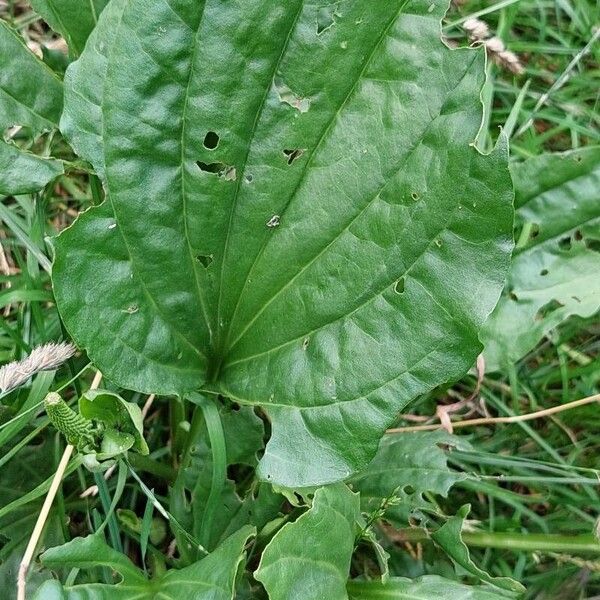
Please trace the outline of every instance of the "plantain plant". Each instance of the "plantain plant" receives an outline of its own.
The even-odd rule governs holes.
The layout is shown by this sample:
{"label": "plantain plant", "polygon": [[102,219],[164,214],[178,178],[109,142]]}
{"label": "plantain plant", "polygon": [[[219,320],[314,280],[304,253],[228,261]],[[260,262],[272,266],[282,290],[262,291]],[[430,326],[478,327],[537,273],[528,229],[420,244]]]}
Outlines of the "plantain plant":
{"label": "plantain plant", "polygon": [[[31,4],[68,42],[71,61],[63,80],[27,48],[7,23],[0,23],[0,125],[48,132],[61,142],[35,154],[10,140],[0,142],[0,193],[15,195],[38,191],[60,174],[88,173],[95,203],[53,240],[52,290],[65,330],[113,388],[168,398],[173,466],[167,495],[158,498],[137,473],[136,464],[155,449],[143,439],[140,410],[110,390],[83,393],[77,414],[57,396],[47,398],[48,417],[97,471],[119,462],[121,476],[138,486],[147,504],[143,520],[110,508],[139,538],[142,560],[137,566],[119,550],[118,537],[106,543],[102,529],[45,551],[41,563],[65,577],[69,569],[92,569],[88,575],[48,579],[35,598],[255,598],[288,599],[463,598],[488,600],[521,596],[523,587],[507,577],[492,577],[473,563],[460,536],[468,505],[455,516],[445,515],[433,498],[464,477],[446,466],[446,450],[462,442],[444,433],[383,436],[410,402],[466,374],[483,350],[478,334],[501,296],[513,247],[513,190],[504,135],[489,154],[480,153],[475,144],[484,116],[480,95],[486,74],[483,48],[451,49],[442,41],[440,23],[448,4],[437,0],[287,0],[116,0],[82,3],[71,0],[37,0]],[[419,579],[390,577],[378,525],[383,519],[401,528],[423,523],[434,530],[433,542],[475,586],[431,574]],[[506,326],[527,257],[547,251],[522,235],[506,292],[484,331],[490,364],[526,353],[567,311],[592,314],[592,294],[583,307],[558,309],[522,341],[493,334]],[[542,186],[526,186],[547,167],[544,161],[516,170],[520,216],[532,223]],[[167,559],[148,543],[154,513],[167,520],[176,545]],[[370,548],[378,563],[377,574],[349,579],[352,555],[359,544]],[[584,246],[563,268],[581,272],[598,254]],[[567,156],[562,163],[597,175],[597,150],[588,151],[580,164]],[[599,218],[592,204],[573,226],[576,246],[579,223]],[[551,298],[544,293],[523,319]]]}

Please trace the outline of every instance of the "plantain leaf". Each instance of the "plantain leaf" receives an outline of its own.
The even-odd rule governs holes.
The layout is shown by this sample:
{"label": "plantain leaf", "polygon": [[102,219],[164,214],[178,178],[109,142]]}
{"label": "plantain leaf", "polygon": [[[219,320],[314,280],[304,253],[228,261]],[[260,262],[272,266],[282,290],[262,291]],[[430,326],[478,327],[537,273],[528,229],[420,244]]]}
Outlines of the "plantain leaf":
{"label": "plantain leaf", "polygon": [[30,4],[37,13],[47,22],[50,27],[64,38],[72,54],[77,55],[81,54],[88,37],[96,25],[99,16],[109,0],[30,0]]}
{"label": "plantain leaf", "polygon": [[[53,276],[56,300],[68,330],[107,377],[123,386],[142,391],[181,394],[203,388],[267,410],[273,433],[259,466],[260,477],[291,488],[334,482],[367,465],[385,428],[411,399],[468,370],[481,348],[476,333],[499,296],[511,252],[512,196],[505,141],[488,157],[471,147],[483,116],[479,95],[484,75],[482,50],[450,50],[440,40],[441,2],[383,0],[375,5],[354,0],[339,1],[330,12],[331,1],[274,3],[263,0],[223,3],[216,0],[130,0],[116,26],[106,61],[93,61],[102,85],[102,154],[108,202],[87,212],[58,239]],[[86,128],[71,100],[79,88],[74,76],[66,110],[76,130]]]}
{"label": "plantain leaf", "polygon": [[312,507],[293,523],[286,524],[273,538],[263,552],[260,564],[254,575],[265,587],[271,600],[315,600],[325,598],[329,600],[342,600],[347,598],[345,587],[347,581],[357,528],[357,522],[360,518],[358,494],[353,494],[343,483],[318,489],[315,494]]}
{"label": "plantain leaf", "polygon": [[14,144],[5,140],[4,131],[14,126],[23,126],[35,136],[42,132],[56,127],[62,108],[62,83],[52,71],[27,48],[22,38],[4,21],[0,20],[0,195],[14,195],[34,192],[42,188],[50,181],[63,172],[61,161],[42,158],[21,150]]}
{"label": "plantain leaf", "polygon": [[457,482],[468,478],[467,474],[451,470],[447,465],[446,453],[440,446],[457,446],[465,449],[467,442],[442,431],[397,434],[385,436],[381,442],[376,456],[366,469],[350,480],[353,488],[360,492],[362,512],[372,513],[385,506],[385,519],[399,526],[405,526],[412,511],[423,509],[431,510],[435,509],[432,503],[423,496],[428,492],[447,496],[449,489]]}
{"label": "plantain leaf", "polygon": [[459,600],[499,600],[506,599],[505,595],[489,587],[477,586],[468,586],[449,579],[433,575],[428,575],[417,579],[393,578],[386,583],[375,581],[352,581],[348,583],[349,600],[437,600],[444,599]]}
{"label": "plantain leaf", "polygon": [[77,538],[64,545],[47,550],[41,557],[42,563],[49,568],[74,567],[81,569],[90,569],[104,566],[119,574],[122,580],[115,585],[96,583],[63,586],[56,580],[44,583],[37,592],[34,600],[123,600],[161,598],[165,600],[230,600],[234,597],[235,581],[239,565],[244,559],[244,546],[253,534],[253,527],[244,527],[228,538],[213,552],[201,560],[181,570],[170,570],[160,577],[150,580],[124,555],[108,546],[99,535],[91,535],[84,538]]}
{"label": "plantain leaf", "polygon": [[61,161],[41,158],[28,152],[21,151],[17,146],[0,140],[0,195],[16,195],[36,192],[41,189],[52,180],[64,172]]}
{"label": "plantain leaf", "polygon": [[529,234],[516,248],[506,287],[499,303],[482,331],[487,369],[494,370],[519,359],[532,349],[550,331],[571,315],[590,317],[600,309],[600,174],[600,145],[559,154],[542,155],[516,165],[512,170],[515,187],[518,222]]}

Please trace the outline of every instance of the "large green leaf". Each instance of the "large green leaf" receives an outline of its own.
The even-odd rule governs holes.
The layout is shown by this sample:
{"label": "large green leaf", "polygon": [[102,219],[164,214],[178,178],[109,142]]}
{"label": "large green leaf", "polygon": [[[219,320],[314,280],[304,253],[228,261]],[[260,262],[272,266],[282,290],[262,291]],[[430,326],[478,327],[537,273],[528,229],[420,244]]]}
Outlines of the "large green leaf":
{"label": "large green leaf", "polygon": [[571,315],[592,316],[600,307],[600,176],[600,145],[561,154],[542,155],[516,165],[512,170],[515,186],[517,213],[519,224],[526,227],[531,234],[516,248],[506,287],[498,305],[482,331],[482,339],[485,344],[486,367],[491,371],[519,359],[532,349],[547,333]]}
{"label": "large green leaf", "polygon": [[71,52],[76,55],[81,54],[87,39],[97,23],[99,16],[109,0],[29,0],[34,9],[54,30],[64,37]]}
{"label": "large green leaf", "polygon": [[455,581],[434,575],[428,575],[417,579],[393,578],[386,583],[375,581],[352,581],[348,583],[349,600],[499,600],[506,599],[505,595],[488,587],[478,586],[468,586]]}
{"label": "large green leaf", "polygon": [[264,551],[255,578],[265,586],[271,600],[343,600],[347,598],[346,587],[357,528],[357,522],[360,518],[358,494],[353,494],[345,485],[339,484],[331,487],[320,488],[315,494],[312,507],[293,523],[285,525],[273,538]]}
{"label": "large green leaf", "polygon": [[[440,40],[441,2],[384,0],[374,5],[355,0],[275,3],[262,0],[223,3],[216,0],[130,0],[112,32],[109,57],[87,63],[102,81],[102,153],[109,202],[82,215],[58,240],[54,276],[55,297],[68,330],[107,377],[134,390],[184,394],[202,386],[244,403],[264,406],[272,423],[272,435],[259,467],[261,477],[294,488],[339,480],[367,465],[385,428],[411,399],[468,370],[481,348],[476,333],[497,300],[508,264],[512,223],[511,188],[504,142],[488,157],[471,147],[483,115],[478,94],[484,78],[482,50],[449,50]],[[81,106],[66,105],[74,124],[86,129],[77,116]]]}
{"label": "large green leaf", "polygon": [[63,586],[57,581],[45,582],[38,591],[35,600],[134,600],[150,600],[156,598],[167,600],[231,600],[234,596],[235,579],[240,565],[244,559],[244,547],[253,532],[253,528],[245,527],[228,538],[213,552],[201,560],[181,570],[170,570],[160,577],[151,580],[124,555],[109,547],[99,535],[93,535],[76,539],[64,545],[47,550],[41,557],[42,563],[49,568],[74,567],[81,569],[92,569],[98,567],[107,567],[121,576],[122,580],[115,585],[97,583]]}
{"label": "large green leaf", "polygon": [[4,130],[16,125],[26,127],[34,136],[43,131],[56,128],[62,108],[62,83],[52,71],[27,48],[22,38],[4,21],[0,19],[0,195],[19,194],[34,192],[40,189],[63,171],[62,162],[44,159],[22,151],[15,145],[4,140]]}
{"label": "large green leaf", "polygon": [[361,504],[363,512],[372,513],[388,503],[385,514],[386,519],[400,526],[405,526],[411,511],[421,509],[434,509],[433,504],[423,496],[427,493],[433,493],[445,496],[454,484],[467,478],[467,474],[451,470],[447,465],[446,453],[440,446],[459,446],[466,443],[445,432],[419,432],[389,435],[384,437],[375,457],[366,469],[350,480],[353,488],[360,492]]}

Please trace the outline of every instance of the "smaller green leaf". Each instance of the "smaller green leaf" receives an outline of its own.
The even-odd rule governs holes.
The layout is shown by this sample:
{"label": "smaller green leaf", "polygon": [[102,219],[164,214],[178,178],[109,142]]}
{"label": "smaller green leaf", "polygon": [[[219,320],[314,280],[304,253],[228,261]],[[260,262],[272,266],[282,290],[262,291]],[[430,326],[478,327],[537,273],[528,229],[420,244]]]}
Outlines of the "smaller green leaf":
{"label": "smaller green leaf", "polygon": [[117,394],[105,390],[98,389],[85,392],[79,399],[79,410],[81,415],[88,419],[102,422],[109,429],[117,429],[122,432],[132,434],[134,441],[133,448],[141,454],[148,454],[149,450],[143,436],[143,420],[140,408],[135,404],[126,401]]}
{"label": "smaller green leaf", "polygon": [[98,17],[109,0],[29,0],[33,8],[47,23],[50,27],[64,38],[72,54],[79,55],[82,51],[88,37],[98,21]]}
{"label": "smaller green leaf", "polygon": [[254,532],[254,528],[246,527],[231,536],[213,552],[201,560],[181,570],[171,570],[162,576],[151,580],[124,555],[109,547],[99,535],[93,535],[75,539],[64,545],[47,550],[41,557],[42,563],[49,568],[72,568],[89,569],[103,566],[119,574],[122,580],[115,585],[97,583],[63,586],[57,581],[46,582],[39,589],[33,600],[59,599],[64,600],[123,600],[159,598],[166,600],[230,600],[234,595],[234,586],[239,565],[244,558],[244,547]]}
{"label": "smaller green leaf", "polygon": [[286,524],[273,538],[264,550],[259,567],[253,576],[265,586],[271,600],[345,600],[347,596],[345,588],[357,529],[356,524],[360,518],[358,494],[353,494],[343,483],[318,489],[315,494],[312,507],[293,523]]}
{"label": "smaller green leaf", "polygon": [[429,575],[417,579],[393,578],[386,583],[375,581],[350,581],[347,586],[350,600],[470,600],[499,600],[506,599],[505,595],[493,590],[493,588],[468,586],[455,581],[434,575]]}
{"label": "smaller green leaf", "polygon": [[42,158],[28,152],[21,151],[17,146],[0,140],[0,195],[15,195],[33,193],[43,188],[51,181],[64,172],[62,161]]}
{"label": "smaller green leaf", "polygon": [[[170,495],[171,508],[178,521],[199,536],[204,513],[210,493],[213,461],[206,425],[203,421],[192,442],[193,450],[189,456],[189,463],[182,465]],[[246,465],[252,467],[257,464],[257,452],[264,447],[264,423],[254,412],[252,407],[244,406],[236,407],[224,406],[219,409],[226,443],[227,465]],[[226,479],[219,502],[221,508],[214,516],[209,537],[205,542],[208,548],[213,547],[227,532],[231,533],[238,527],[251,523],[260,527],[265,524],[251,518],[252,511],[256,510],[258,498],[253,498],[251,494],[243,500],[237,494],[234,482]],[[192,500],[190,504],[186,501],[188,494]],[[259,495],[265,497],[264,489]],[[277,510],[281,504],[280,496]],[[265,489],[271,486],[260,486]],[[267,510],[267,515],[273,513]]]}
{"label": "smaller green leaf", "polygon": [[484,326],[480,336],[485,345],[486,369],[495,370],[524,356],[548,333],[571,315],[590,317],[600,309],[600,194],[600,145],[558,154],[549,154],[538,156],[512,167],[517,211],[517,220],[522,232],[514,253],[506,287],[496,308]]}
{"label": "smaller green leaf", "polygon": [[[127,509],[117,509],[116,513],[119,523],[128,530],[143,537],[143,533],[146,526],[143,519],[138,516],[134,511]],[[152,517],[150,521],[148,536],[149,541],[153,544],[158,544],[165,540],[167,532],[165,521],[157,517]],[[154,507],[153,502],[148,498],[146,506]],[[143,516],[146,517],[146,511]]]}
{"label": "smaller green leaf", "polygon": [[28,126],[34,136],[42,131],[53,129],[58,123],[63,103],[63,85],[59,78],[39,59],[28,49],[22,37],[11,27],[4,20],[0,19],[0,130],[16,125]]}
{"label": "smaller green leaf", "polygon": [[36,192],[42,188],[54,178],[64,171],[61,161],[38,157],[27,152],[23,152],[16,146],[5,141],[2,136],[5,129],[18,125],[26,127],[33,137],[44,131],[53,129],[57,126],[63,103],[63,86],[61,81],[51,70],[28,49],[22,37],[11,27],[4,20],[0,19],[0,195],[12,195]]}
{"label": "smaller green leaf", "polygon": [[452,560],[458,565],[474,576],[482,581],[514,595],[520,596],[526,589],[518,582],[508,577],[493,577],[475,565],[470,556],[468,548],[462,539],[461,534],[464,522],[470,510],[470,505],[465,505],[460,510],[456,516],[449,518],[447,522],[439,529],[431,535],[436,544],[441,547]]}
{"label": "smaller green leaf", "polygon": [[461,439],[441,431],[396,434],[384,436],[374,459],[366,469],[350,480],[353,488],[360,492],[362,511],[369,513],[379,510],[385,503],[385,518],[399,526],[405,526],[411,512],[417,509],[433,510],[434,506],[423,496],[428,492],[446,496],[450,488],[457,482],[468,478],[466,474],[451,470],[447,465],[446,453],[441,446],[456,446],[464,448],[468,445]]}

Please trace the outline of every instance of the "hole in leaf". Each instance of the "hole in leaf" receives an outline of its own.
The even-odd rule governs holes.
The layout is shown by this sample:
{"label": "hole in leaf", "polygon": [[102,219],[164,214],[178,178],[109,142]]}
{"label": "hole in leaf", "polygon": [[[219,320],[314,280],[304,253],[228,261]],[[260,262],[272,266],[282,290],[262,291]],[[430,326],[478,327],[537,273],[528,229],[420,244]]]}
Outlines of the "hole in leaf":
{"label": "hole in leaf", "polygon": [[248,183],[252,183],[253,179],[253,176],[250,174],[249,174],[245,176],[245,181]]}
{"label": "hole in leaf", "polygon": [[560,308],[564,305],[555,299],[553,299],[542,306],[537,312],[535,316],[535,320],[538,321],[542,320],[555,311]]}
{"label": "hole in leaf", "polygon": [[418,201],[419,197],[418,193],[414,192],[412,192],[411,195],[412,199],[416,201],[417,199]]}
{"label": "hole in leaf", "polygon": [[539,236],[540,231],[540,227],[538,223],[533,223],[531,224],[530,233],[530,239],[534,239]]}
{"label": "hole in leaf", "polygon": [[326,6],[318,9],[317,15],[316,34],[320,35],[330,29],[335,23],[336,12],[337,8],[337,3],[332,5]]}
{"label": "hole in leaf", "polygon": [[307,349],[309,345],[310,340],[308,337],[304,339],[302,345],[303,350],[305,350]]}
{"label": "hole in leaf", "polygon": [[245,480],[251,471],[251,467],[242,463],[235,463],[227,466],[227,478],[232,481],[236,482]]}
{"label": "hole in leaf", "polygon": [[415,488],[411,485],[407,485],[403,487],[403,490],[405,494],[410,495],[414,494],[416,492]]}
{"label": "hole in leaf", "polygon": [[201,170],[207,173],[213,174],[226,180],[230,181],[234,181],[237,176],[235,167],[226,164],[221,162],[206,163],[201,161],[197,161],[196,163]]}
{"label": "hole in leaf", "polygon": [[582,158],[581,155],[576,155],[574,158],[575,161],[579,163],[582,162]]}
{"label": "hole in leaf", "polygon": [[280,216],[278,215],[274,215],[266,222],[267,227],[272,228],[278,227],[280,224]]}
{"label": "hole in leaf", "polygon": [[586,248],[592,251],[600,253],[600,240],[596,239],[585,238],[585,244]]}
{"label": "hole in leaf", "polygon": [[583,235],[582,233],[579,229],[575,231],[574,236],[574,240],[579,241],[583,240]]}
{"label": "hole in leaf", "polygon": [[302,156],[305,151],[304,149],[300,149],[296,148],[298,149],[284,149],[283,152],[284,154],[287,158],[287,164],[290,165],[296,160]]}
{"label": "hole in leaf", "polygon": [[196,256],[196,258],[204,268],[208,268],[213,261],[213,256],[212,254],[210,255],[200,255]]}
{"label": "hole in leaf", "polygon": [[204,139],[203,144],[206,149],[211,150],[216,149],[219,143],[220,139],[219,135],[213,131],[208,131]]}
{"label": "hole in leaf", "polygon": [[571,250],[572,246],[572,242],[570,236],[566,236],[568,237],[564,237],[559,240],[558,245],[559,249],[563,251],[567,251]]}
{"label": "hole in leaf", "polygon": [[549,273],[548,269],[543,269],[540,271],[540,275],[543,276],[549,275],[547,274]]}
{"label": "hole in leaf", "polygon": [[515,291],[509,291],[509,298],[513,301],[518,302],[519,299],[516,293],[513,292]]}
{"label": "hole in leaf", "polygon": [[301,97],[296,94],[285,84],[281,80],[275,79],[274,84],[278,94],[280,102],[290,105],[301,113],[306,113],[310,107],[310,99]]}
{"label": "hole in leaf", "polygon": [[405,281],[404,277],[402,277],[395,283],[394,288],[394,292],[397,294],[401,294],[404,292],[405,288]]}

